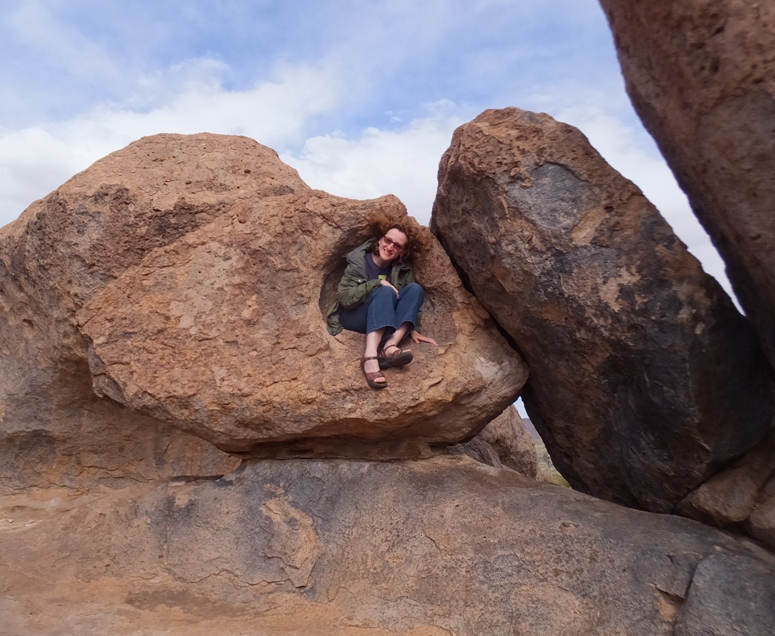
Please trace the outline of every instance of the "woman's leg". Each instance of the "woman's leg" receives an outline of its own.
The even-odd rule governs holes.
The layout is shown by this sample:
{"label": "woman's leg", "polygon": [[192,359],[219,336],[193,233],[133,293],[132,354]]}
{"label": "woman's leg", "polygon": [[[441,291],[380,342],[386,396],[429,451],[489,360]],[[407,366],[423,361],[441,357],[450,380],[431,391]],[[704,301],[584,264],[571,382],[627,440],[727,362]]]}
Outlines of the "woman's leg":
{"label": "woman's leg", "polygon": [[401,289],[399,297],[395,307],[395,316],[394,320],[397,325],[394,332],[388,336],[383,345],[383,350],[389,347],[397,346],[414,326],[420,309],[424,301],[424,291],[420,285],[416,283],[410,283]]}
{"label": "woman's leg", "polygon": [[387,331],[393,328],[395,321],[395,310],[398,300],[393,289],[383,285],[370,294],[370,301],[367,314],[367,328],[366,345],[364,357],[376,359],[366,361],[365,368],[366,372],[379,371],[379,363],[377,359],[379,345]]}
{"label": "woman's leg", "polygon": [[[352,309],[343,309],[339,311],[340,322],[345,329],[366,334],[366,344],[363,358],[376,358],[364,362],[364,370],[368,373],[380,372],[377,356],[379,345],[388,327],[392,328],[395,321],[395,307],[397,300],[395,293],[391,288],[384,286],[378,288],[371,293],[361,305]],[[381,384],[385,380],[384,376],[378,376],[373,379]]]}
{"label": "woman's leg", "polygon": [[[366,345],[364,355],[365,358],[377,357],[378,347],[381,341],[385,331],[385,327],[372,332],[371,332],[366,335]],[[366,371],[378,371],[379,369],[377,359],[366,361]]]}

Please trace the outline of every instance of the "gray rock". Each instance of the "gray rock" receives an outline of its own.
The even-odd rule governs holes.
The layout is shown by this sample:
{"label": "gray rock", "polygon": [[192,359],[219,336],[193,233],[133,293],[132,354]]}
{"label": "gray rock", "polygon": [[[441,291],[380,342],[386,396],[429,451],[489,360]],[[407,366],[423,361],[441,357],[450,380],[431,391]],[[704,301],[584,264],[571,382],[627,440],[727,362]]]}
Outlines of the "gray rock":
{"label": "gray rock", "polygon": [[708,276],[637,187],[610,168],[579,131],[545,116],[512,108],[484,113],[458,129],[440,164],[439,187],[430,224],[471,288],[525,357],[532,373],[522,394],[529,416],[545,443],[557,468],[574,488],[617,502],[663,512],[670,511],[691,490],[756,444],[771,428],[774,410],[769,365],[747,320],[741,316],[715,280]]}
{"label": "gray rock", "polygon": [[697,567],[676,625],[675,636],[737,636],[741,634],[748,636],[771,636],[775,631],[775,569],[771,566],[743,555],[723,553],[709,555]]}
{"label": "gray rock", "polygon": [[[357,634],[428,636],[498,634],[671,635],[697,566],[711,554],[745,555],[724,573],[726,585],[744,588],[746,578],[763,587],[761,576],[772,570],[772,555],[751,544],[691,520],[628,509],[572,491],[531,481],[509,470],[496,470],[461,456],[426,460],[372,463],[342,460],[247,461],[234,473],[218,480],[181,480],[114,491],[76,503],[69,512],[16,505],[0,512],[0,597],[10,601],[0,607],[5,624],[15,625],[14,636],[73,633],[83,636],[160,631],[172,635],[271,633]],[[772,607],[766,594],[751,594],[744,607],[765,616]],[[705,606],[723,614],[730,602],[704,595]]]}

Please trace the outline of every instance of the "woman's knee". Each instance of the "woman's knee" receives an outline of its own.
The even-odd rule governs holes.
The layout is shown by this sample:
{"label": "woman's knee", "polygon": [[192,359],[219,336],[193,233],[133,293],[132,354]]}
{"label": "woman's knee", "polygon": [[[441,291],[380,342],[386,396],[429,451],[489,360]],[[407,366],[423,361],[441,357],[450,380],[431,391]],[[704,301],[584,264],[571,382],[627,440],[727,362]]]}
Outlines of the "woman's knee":
{"label": "woman's knee", "polygon": [[375,289],[373,293],[376,295],[384,295],[391,294],[395,295],[395,292],[393,288],[386,285],[381,285]]}
{"label": "woman's knee", "polygon": [[401,289],[401,295],[416,295],[419,299],[424,299],[424,289],[417,283],[413,282],[409,283]]}
{"label": "woman's knee", "polygon": [[382,306],[386,303],[394,305],[397,301],[395,290],[391,287],[387,286],[380,286],[372,292],[374,301],[376,301],[377,306]]}

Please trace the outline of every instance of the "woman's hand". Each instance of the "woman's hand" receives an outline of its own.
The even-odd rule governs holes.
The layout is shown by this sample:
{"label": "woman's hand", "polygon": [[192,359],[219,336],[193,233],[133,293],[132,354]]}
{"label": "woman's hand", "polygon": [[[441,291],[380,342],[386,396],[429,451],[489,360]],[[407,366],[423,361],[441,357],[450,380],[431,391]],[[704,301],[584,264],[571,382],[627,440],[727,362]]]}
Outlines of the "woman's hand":
{"label": "woman's hand", "polygon": [[391,288],[392,288],[396,295],[396,297],[399,297],[399,290],[395,287],[388,281],[386,279],[382,279],[379,283],[383,286],[387,286]]}
{"label": "woman's hand", "polygon": [[428,343],[433,345],[438,346],[437,342],[433,339],[429,337],[424,336],[415,330],[413,330],[410,335],[411,339],[417,344],[422,343]]}

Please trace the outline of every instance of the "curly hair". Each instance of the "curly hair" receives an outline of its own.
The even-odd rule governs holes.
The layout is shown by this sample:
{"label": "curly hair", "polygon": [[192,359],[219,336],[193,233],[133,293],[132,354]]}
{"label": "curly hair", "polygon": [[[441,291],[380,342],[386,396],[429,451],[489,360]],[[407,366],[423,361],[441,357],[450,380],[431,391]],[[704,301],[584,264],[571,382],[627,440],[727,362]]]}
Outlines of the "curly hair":
{"label": "curly hair", "polygon": [[427,248],[428,238],[424,229],[412,216],[401,216],[384,210],[380,210],[370,215],[368,219],[369,225],[375,239],[371,247],[372,253],[378,253],[378,241],[391,229],[397,229],[406,235],[407,243],[399,258],[399,262],[410,260],[415,253],[421,253]]}

